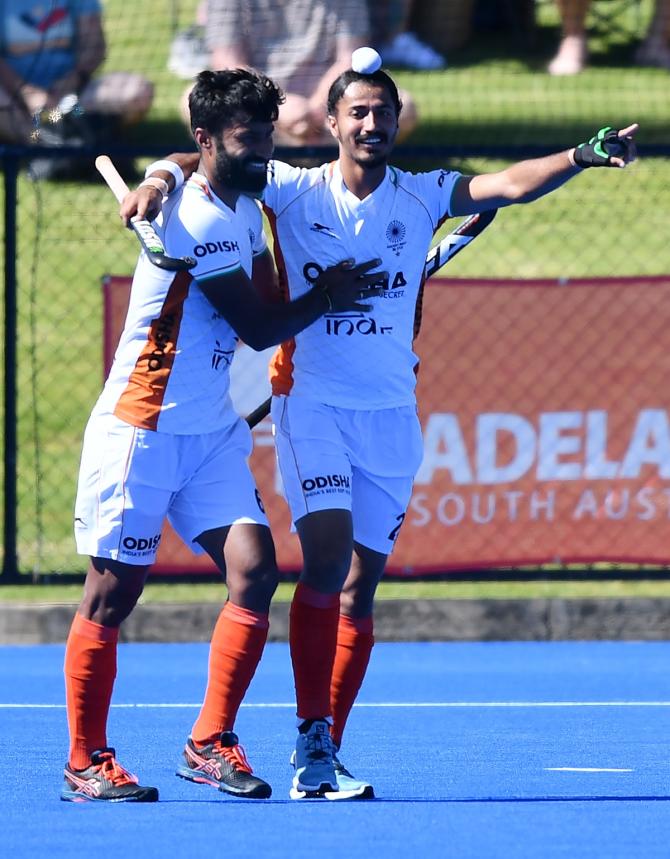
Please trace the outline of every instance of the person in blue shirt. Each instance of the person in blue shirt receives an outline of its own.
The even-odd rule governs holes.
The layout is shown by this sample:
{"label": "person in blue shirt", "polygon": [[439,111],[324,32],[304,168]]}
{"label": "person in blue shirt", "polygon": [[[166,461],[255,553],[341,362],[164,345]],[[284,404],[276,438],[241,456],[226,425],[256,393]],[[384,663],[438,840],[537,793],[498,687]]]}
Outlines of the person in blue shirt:
{"label": "person in blue shirt", "polygon": [[76,115],[102,116],[124,124],[138,121],[148,112],[153,98],[153,84],[137,73],[118,72],[95,76],[105,58],[106,48],[100,0],[13,0],[1,5],[0,22],[0,143],[40,143],[44,145],[57,145],[65,142],[66,132],[62,117],[74,109]]}

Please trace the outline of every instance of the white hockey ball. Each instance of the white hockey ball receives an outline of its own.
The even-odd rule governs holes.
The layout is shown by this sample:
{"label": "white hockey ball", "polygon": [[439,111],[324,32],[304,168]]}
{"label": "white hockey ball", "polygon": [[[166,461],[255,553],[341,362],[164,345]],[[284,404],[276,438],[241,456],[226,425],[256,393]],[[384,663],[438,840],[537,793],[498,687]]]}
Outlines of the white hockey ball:
{"label": "white hockey ball", "polygon": [[382,67],[382,59],[379,53],[371,47],[362,47],[353,51],[351,61],[351,67],[353,71],[362,74],[372,74]]}

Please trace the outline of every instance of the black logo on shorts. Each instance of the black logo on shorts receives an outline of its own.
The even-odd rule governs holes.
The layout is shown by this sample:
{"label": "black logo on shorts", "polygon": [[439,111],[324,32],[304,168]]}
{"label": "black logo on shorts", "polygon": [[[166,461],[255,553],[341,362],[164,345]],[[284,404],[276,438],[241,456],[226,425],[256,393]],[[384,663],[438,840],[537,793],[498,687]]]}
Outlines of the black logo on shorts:
{"label": "black logo on shorts", "polygon": [[313,493],[321,493],[344,492],[350,490],[350,476],[343,474],[330,474],[332,475],[318,476],[312,478],[308,478],[302,481],[302,487],[304,492],[308,494]]}
{"label": "black logo on shorts", "polygon": [[137,554],[147,554],[157,548],[161,539],[160,533],[150,537],[141,537],[137,538],[132,536],[125,537],[122,542],[123,547],[128,553]]}

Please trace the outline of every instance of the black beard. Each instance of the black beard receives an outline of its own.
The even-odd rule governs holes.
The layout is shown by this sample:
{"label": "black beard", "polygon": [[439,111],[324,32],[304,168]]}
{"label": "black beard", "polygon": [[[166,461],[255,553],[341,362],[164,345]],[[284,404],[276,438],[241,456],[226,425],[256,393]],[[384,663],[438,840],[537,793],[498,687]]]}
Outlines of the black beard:
{"label": "black beard", "polygon": [[249,193],[258,193],[264,190],[267,183],[267,176],[265,171],[259,172],[255,171],[251,172],[247,170],[247,164],[252,160],[258,160],[249,158],[239,158],[229,155],[224,149],[219,149],[216,156],[215,169],[215,179],[220,183],[233,190]]}

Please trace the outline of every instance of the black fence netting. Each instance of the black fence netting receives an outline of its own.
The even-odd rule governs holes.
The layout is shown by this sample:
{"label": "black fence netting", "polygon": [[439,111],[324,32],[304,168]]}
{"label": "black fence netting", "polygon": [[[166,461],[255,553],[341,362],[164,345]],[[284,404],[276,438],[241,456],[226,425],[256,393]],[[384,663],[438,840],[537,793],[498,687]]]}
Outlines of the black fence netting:
{"label": "black fence netting", "polygon": [[[595,488],[583,467],[577,478],[601,492],[593,503],[602,511],[608,491],[637,493],[652,485],[661,523],[665,485],[670,488],[670,439],[665,451],[665,393],[647,382],[661,379],[659,365],[670,327],[657,324],[664,303],[646,302],[642,281],[670,301],[670,122],[667,69],[637,64],[654,4],[628,3],[609,19],[610,0],[594,0],[589,19],[589,61],[578,75],[551,75],[546,71],[561,37],[554,3],[420,3],[407,27],[446,61],[441,68],[407,68],[410,57],[396,57],[387,65],[417,110],[417,127],[397,146],[394,164],[413,171],[446,167],[472,173],[498,170],[519,159],[576,145],[602,126],[640,122],[640,159],[625,171],[591,169],[540,201],[503,210],[485,234],[440,273],[447,278],[468,279],[484,302],[488,280],[505,281],[506,301],[495,300],[495,320],[468,304],[482,324],[467,329],[488,351],[492,329],[515,349],[514,332],[531,339],[527,304],[514,283],[581,281],[615,285],[610,294],[620,311],[607,317],[603,308],[574,309],[593,325],[606,316],[589,348],[593,360],[585,364],[584,334],[575,326],[573,341],[535,316],[538,354],[554,354],[551,344],[561,339],[560,371],[534,377],[532,398],[483,398],[477,409],[466,402],[435,398],[436,383],[422,391],[424,430],[450,425],[437,415],[455,415],[472,479],[466,494],[458,481],[463,472],[444,452],[453,435],[441,435],[434,498],[414,501],[414,519],[419,523],[430,507],[435,534],[417,530],[421,552],[405,536],[397,572],[548,562],[559,573],[569,560],[589,566],[601,559],[666,564],[657,551],[632,555],[624,548],[608,557],[606,537],[581,536],[581,552],[566,551],[565,533],[536,556],[531,545],[518,555],[499,551],[510,519],[501,516],[503,492],[534,492],[538,487],[497,481],[498,518],[474,527],[487,514],[491,484],[474,460],[485,451],[475,429],[495,414],[517,415],[523,430],[500,443],[498,469],[515,460],[513,444],[531,439],[538,446],[547,415],[577,415],[553,430],[565,446],[554,457],[559,464],[575,463],[602,430],[603,410],[622,432],[597,448],[607,461],[618,461],[622,469],[597,475]],[[104,302],[103,283],[132,276],[138,252],[137,240],[120,223],[115,200],[92,166],[96,154],[108,151],[131,186],[153,157],[192,146],[180,113],[183,93],[207,46],[198,4],[156,0],[135,5],[132,17],[121,0],[102,4],[107,58],[93,77],[130,72],[151,83],[151,104],[139,121],[124,125],[86,110],[78,100],[61,101],[56,111],[35,112],[32,140],[24,146],[15,140],[3,149],[5,298],[1,308],[10,345],[3,354],[5,400],[4,515],[5,576],[83,572],[86,560],[76,554],[72,532],[73,504],[83,429],[104,378],[104,348],[118,333]],[[449,380],[455,358],[437,316],[445,310],[429,289],[424,312],[429,324],[416,343],[426,377]],[[473,553],[429,564],[424,558],[424,547],[459,540],[459,526]],[[640,501],[621,522],[638,546],[657,538],[639,527],[650,508]],[[293,162],[314,164],[334,157],[334,148],[281,148],[277,154]],[[626,454],[639,421],[643,422],[639,470],[634,475]],[[564,381],[586,371],[609,390],[567,388]],[[635,376],[614,370],[625,345],[635,344]],[[612,410],[635,389],[634,408],[617,418]],[[552,480],[531,457],[527,471],[541,481]],[[446,32],[431,19],[437,9],[453,24]],[[255,364],[246,389],[264,384]],[[461,504],[478,515],[457,519]],[[506,391],[515,387],[513,376],[499,382]],[[370,11],[374,25],[382,4],[373,3]],[[496,432],[510,434],[509,422],[501,421]],[[289,566],[294,560],[290,544],[283,556]],[[416,492],[426,492],[425,468]],[[455,226],[447,221],[437,239]],[[268,486],[276,484],[270,462]],[[620,510],[621,494],[609,506]],[[582,496],[571,497],[572,511]]]}

